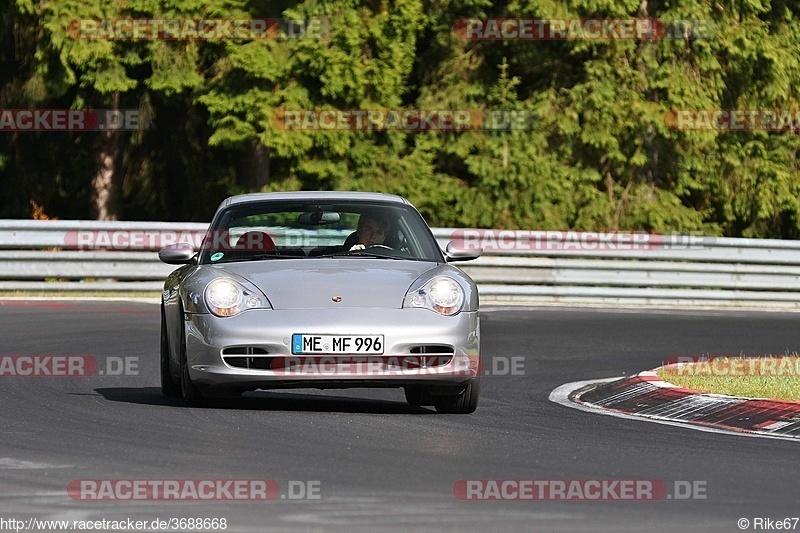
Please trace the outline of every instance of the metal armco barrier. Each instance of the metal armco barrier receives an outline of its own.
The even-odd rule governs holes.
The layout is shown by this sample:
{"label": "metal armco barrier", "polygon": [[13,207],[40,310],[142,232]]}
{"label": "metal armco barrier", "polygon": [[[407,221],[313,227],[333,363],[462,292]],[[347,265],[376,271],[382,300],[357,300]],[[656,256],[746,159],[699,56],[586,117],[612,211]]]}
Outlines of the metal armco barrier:
{"label": "metal armco barrier", "polygon": [[[436,228],[433,232],[443,250],[451,240],[466,248],[484,247],[484,256],[471,262],[455,263],[477,281],[483,303],[529,303],[546,302],[607,304],[729,306],[776,308],[800,308],[800,241],[765,240],[703,237],[535,231],[509,231]],[[160,292],[164,278],[174,267],[159,262],[156,251],[163,246],[177,241],[199,243],[208,225],[193,223],[62,221],[0,220],[0,291],[89,292]],[[319,244],[341,242],[341,236],[335,231],[321,231]]]}

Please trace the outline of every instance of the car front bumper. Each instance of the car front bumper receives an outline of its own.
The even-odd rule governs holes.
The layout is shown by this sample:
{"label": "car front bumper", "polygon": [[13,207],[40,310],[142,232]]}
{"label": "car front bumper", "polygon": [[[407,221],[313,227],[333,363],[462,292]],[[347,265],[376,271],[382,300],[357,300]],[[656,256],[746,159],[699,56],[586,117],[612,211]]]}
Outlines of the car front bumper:
{"label": "car front bumper", "polygon": [[[463,312],[449,317],[424,309],[342,308],[343,309],[247,310],[234,317],[221,318],[208,314],[186,314],[187,361],[192,382],[210,394],[214,389],[325,388],[372,387],[398,387],[410,385],[429,385],[434,392],[439,389],[451,391],[479,377],[481,369],[479,316],[477,312]],[[384,335],[383,355],[317,355],[313,356],[293,355],[291,351],[292,334]],[[243,368],[231,365],[228,351],[248,349],[246,357],[263,358],[262,363],[268,363],[268,368]],[[444,351],[417,353],[420,346],[448,347],[450,354]]]}

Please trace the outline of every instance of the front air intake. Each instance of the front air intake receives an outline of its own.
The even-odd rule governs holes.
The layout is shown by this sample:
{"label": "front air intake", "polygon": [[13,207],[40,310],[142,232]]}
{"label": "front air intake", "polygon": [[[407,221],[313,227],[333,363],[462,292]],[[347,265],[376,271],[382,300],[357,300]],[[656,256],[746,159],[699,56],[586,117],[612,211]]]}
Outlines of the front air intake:
{"label": "front air intake", "polygon": [[259,347],[245,346],[239,346],[237,347],[230,347],[222,349],[222,358],[224,363],[231,367],[238,368],[262,370],[269,370],[273,357],[263,357],[268,354],[267,350]]}
{"label": "front air intake", "polygon": [[444,345],[421,345],[419,346],[415,346],[410,349],[410,353],[415,354],[454,354],[454,349],[452,346]]}

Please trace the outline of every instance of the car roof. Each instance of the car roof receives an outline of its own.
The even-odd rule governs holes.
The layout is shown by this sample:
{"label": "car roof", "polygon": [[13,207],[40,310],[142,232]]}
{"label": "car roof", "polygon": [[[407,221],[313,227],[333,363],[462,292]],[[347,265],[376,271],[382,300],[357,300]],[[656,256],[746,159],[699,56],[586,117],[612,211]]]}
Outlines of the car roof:
{"label": "car roof", "polygon": [[380,193],[353,191],[294,191],[292,192],[252,193],[233,196],[228,198],[221,203],[220,208],[227,207],[231,205],[253,202],[291,200],[314,201],[342,201],[351,200],[388,202],[406,204],[410,205],[406,199],[400,196]]}

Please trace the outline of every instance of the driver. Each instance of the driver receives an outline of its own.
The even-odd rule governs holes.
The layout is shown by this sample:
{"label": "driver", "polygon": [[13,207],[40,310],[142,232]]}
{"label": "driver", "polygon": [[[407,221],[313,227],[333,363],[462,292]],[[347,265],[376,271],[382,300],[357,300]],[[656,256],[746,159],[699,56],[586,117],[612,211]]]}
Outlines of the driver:
{"label": "driver", "polygon": [[390,224],[388,219],[379,214],[365,213],[359,219],[356,233],[357,243],[350,247],[350,251],[363,249],[367,246],[383,244],[389,229]]}

